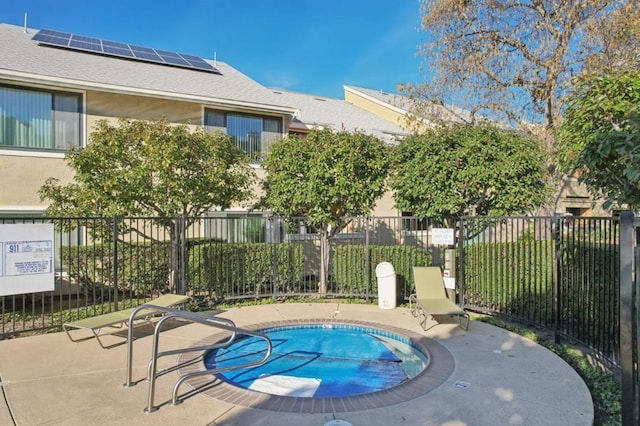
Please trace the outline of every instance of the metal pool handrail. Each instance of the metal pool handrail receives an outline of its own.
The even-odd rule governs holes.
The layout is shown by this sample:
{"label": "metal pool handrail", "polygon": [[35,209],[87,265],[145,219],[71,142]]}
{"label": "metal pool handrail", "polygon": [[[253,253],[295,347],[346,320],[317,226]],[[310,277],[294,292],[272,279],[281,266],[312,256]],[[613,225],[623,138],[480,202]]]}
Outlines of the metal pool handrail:
{"label": "metal pool handrail", "polygon": [[[132,379],[133,337],[133,321],[140,316],[145,316],[139,314],[140,311],[151,308],[155,311],[163,312],[171,314],[174,313],[183,313],[180,317],[194,322],[194,317],[199,319],[206,318],[207,321],[235,328],[235,323],[229,319],[212,317],[204,313],[193,313],[173,308],[157,306],[151,303],[141,305],[134,309],[130,315],[128,324],[129,324],[127,343],[128,347],[127,350],[126,381],[124,385],[125,387],[129,387],[133,386]],[[230,338],[229,343],[235,339],[235,332]]]}
{"label": "metal pool handrail", "polygon": [[[201,351],[207,351],[220,348],[224,348],[232,344],[235,340],[236,336],[236,332],[234,331],[230,335],[228,340],[220,342],[213,343],[208,345],[200,346],[196,346],[187,348],[177,349],[160,352],[157,355],[158,358],[169,355],[175,355],[184,353],[188,352]],[[159,371],[155,371],[157,376],[179,369],[181,365],[175,365],[177,366],[170,367],[158,372]],[[150,360],[147,367],[147,380],[151,379],[152,371],[152,360]]]}
{"label": "metal pool handrail", "polygon": [[[212,318],[207,318],[200,315],[183,311],[177,311],[161,318],[155,328],[154,333],[151,362],[149,370],[149,381],[148,404],[144,411],[149,413],[155,411],[159,408],[154,405],[155,383],[157,375],[157,364],[159,340],[159,336],[166,321],[175,318],[185,319],[195,323],[199,323],[232,332],[233,336],[225,345],[229,344],[235,339],[238,334],[246,335],[262,339],[267,343],[267,350],[264,358],[257,362],[253,362],[217,369],[211,369],[188,373],[179,378],[173,388],[172,401],[175,406],[181,402],[177,396],[178,389],[183,382],[189,378],[202,375],[212,375],[222,372],[262,365],[266,362],[271,355],[272,349],[272,344],[270,339],[264,334],[224,324],[220,321],[212,321]],[[163,352],[162,355],[166,355],[170,352],[174,353],[187,352],[192,348],[185,348],[183,351],[175,350]],[[220,343],[209,346],[214,347],[220,346]]]}

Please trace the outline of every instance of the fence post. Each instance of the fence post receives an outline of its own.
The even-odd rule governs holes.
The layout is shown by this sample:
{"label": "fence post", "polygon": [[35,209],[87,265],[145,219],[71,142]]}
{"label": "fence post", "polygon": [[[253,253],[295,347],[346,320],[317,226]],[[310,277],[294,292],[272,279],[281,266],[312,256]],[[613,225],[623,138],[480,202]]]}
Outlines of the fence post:
{"label": "fence post", "polygon": [[560,219],[560,215],[557,213],[553,215],[551,227],[554,239],[555,259],[555,268],[553,281],[554,293],[554,340],[556,344],[560,343],[561,312],[562,298],[561,290],[562,272],[561,274],[563,250],[561,238],[562,238],[562,228],[563,224]]}
{"label": "fence post", "polygon": [[271,213],[266,219],[270,230],[270,234],[269,238],[271,243],[273,257],[272,280],[272,299],[274,302],[277,300],[279,283],[278,281],[279,261],[278,253],[279,245],[279,219],[276,219]]}
{"label": "fence post", "polygon": [[634,216],[632,212],[627,211],[620,213],[620,354],[622,374],[621,386],[622,396],[622,425],[637,425],[638,417],[636,374],[634,370],[634,337],[633,333],[634,329],[633,307],[634,301],[633,294],[634,278],[633,267],[635,243],[634,238]]}
{"label": "fence post", "polygon": [[187,281],[188,257],[188,245],[186,231],[187,233],[186,224],[186,216],[182,216],[177,219],[178,225],[178,243],[180,259],[179,261],[180,267],[179,281],[176,287],[179,289],[179,294],[187,294],[187,290],[186,285]]}
{"label": "fence post", "polygon": [[113,276],[114,290],[113,288],[114,311],[119,311],[118,304],[119,294],[118,287],[119,289],[118,280],[118,262],[119,264],[118,255],[118,218],[115,214],[112,218],[112,229],[113,251]]}
{"label": "fence post", "polygon": [[370,216],[365,219],[365,253],[365,288],[366,286],[365,295],[366,293],[365,299],[368,304],[370,300],[371,286],[371,278],[370,274],[371,270],[370,263],[369,238],[369,225],[371,220]]}
{"label": "fence post", "polygon": [[[464,273],[465,269],[464,254],[464,245],[466,237],[464,231],[465,227],[464,225],[466,218],[462,216],[459,222],[459,227],[457,231],[458,256],[459,261],[457,271],[454,275],[456,278],[456,285],[458,286],[459,296],[459,304],[462,309],[464,309],[465,302],[464,291]],[[455,239],[455,233],[454,236]]]}

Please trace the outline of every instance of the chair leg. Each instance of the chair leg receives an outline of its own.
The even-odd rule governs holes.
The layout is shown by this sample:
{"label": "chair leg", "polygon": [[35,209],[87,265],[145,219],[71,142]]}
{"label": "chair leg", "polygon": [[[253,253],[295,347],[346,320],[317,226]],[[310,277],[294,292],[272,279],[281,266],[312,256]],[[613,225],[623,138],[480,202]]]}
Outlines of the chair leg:
{"label": "chair leg", "polygon": [[426,331],[427,315],[423,312],[422,311],[420,324],[422,328],[422,329]]}
{"label": "chair leg", "polygon": [[[458,315],[458,318],[459,326],[465,330],[466,332],[468,329],[470,320],[470,316],[467,314],[463,315]],[[467,319],[466,320],[466,325],[463,326],[462,321],[463,318]]]}
{"label": "chair leg", "polygon": [[418,307],[417,302],[415,299],[415,295],[411,294],[409,297],[409,306],[410,312],[414,318],[418,316]]}

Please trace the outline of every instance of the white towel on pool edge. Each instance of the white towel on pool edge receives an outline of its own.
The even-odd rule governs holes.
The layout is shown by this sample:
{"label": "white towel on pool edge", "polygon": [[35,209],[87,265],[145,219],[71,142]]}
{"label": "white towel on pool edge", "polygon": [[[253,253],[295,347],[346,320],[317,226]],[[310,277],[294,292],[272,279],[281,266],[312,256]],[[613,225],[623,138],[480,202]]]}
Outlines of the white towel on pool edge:
{"label": "white towel on pool edge", "polygon": [[309,378],[303,378],[279,375],[270,375],[268,376],[262,376],[254,381],[249,387],[249,389],[275,395],[302,397],[312,397],[321,383],[321,379]]}

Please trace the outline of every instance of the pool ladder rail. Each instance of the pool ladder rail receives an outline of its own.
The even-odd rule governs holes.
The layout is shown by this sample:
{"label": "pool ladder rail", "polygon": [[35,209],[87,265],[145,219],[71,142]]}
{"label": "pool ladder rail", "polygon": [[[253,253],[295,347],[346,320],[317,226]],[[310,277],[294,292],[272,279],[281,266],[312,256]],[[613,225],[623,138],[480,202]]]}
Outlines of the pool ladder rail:
{"label": "pool ladder rail", "polygon": [[[154,406],[155,388],[155,382],[158,377],[167,373],[179,369],[179,365],[162,370],[157,372],[157,362],[159,357],[197,351],[206,351],[229,346],[241,335],[255,337],[265,341],[267,350],[262,360],[227,367],[189,372],[179,377],[173,388],[172,397],[172,404],[176,405],[182,402],[178,395],[179,387],[187,380],[195,376],[210,375],[246,368],[257,367],[267,362],[272,352],[272,344],[270,339],[262,333],[239,328],[231,320],[217,317],[204,313],[195,313],[178,309],[156,306],[152,304],[145,304],[137,307],[131,314],[129,320],[130,325],[139,316],[141,311],[148,308],[164,312],[164,316],[157,323],[154,330],[152,348],[152,355],[147,368],[147,380],[149,384],[148,403],[144,411],[150,413],[158,410],[158,406]],[[166,323],[174,318],[184,321],[206,325],[218,329],[227,331],[231,333],[228,339],[204,346],[196,346],[159,352],[159,335]],[[133,387],[132,376],[133,342],[133,326],[128,329],[127,352],[127,374],[125,387]]]}

